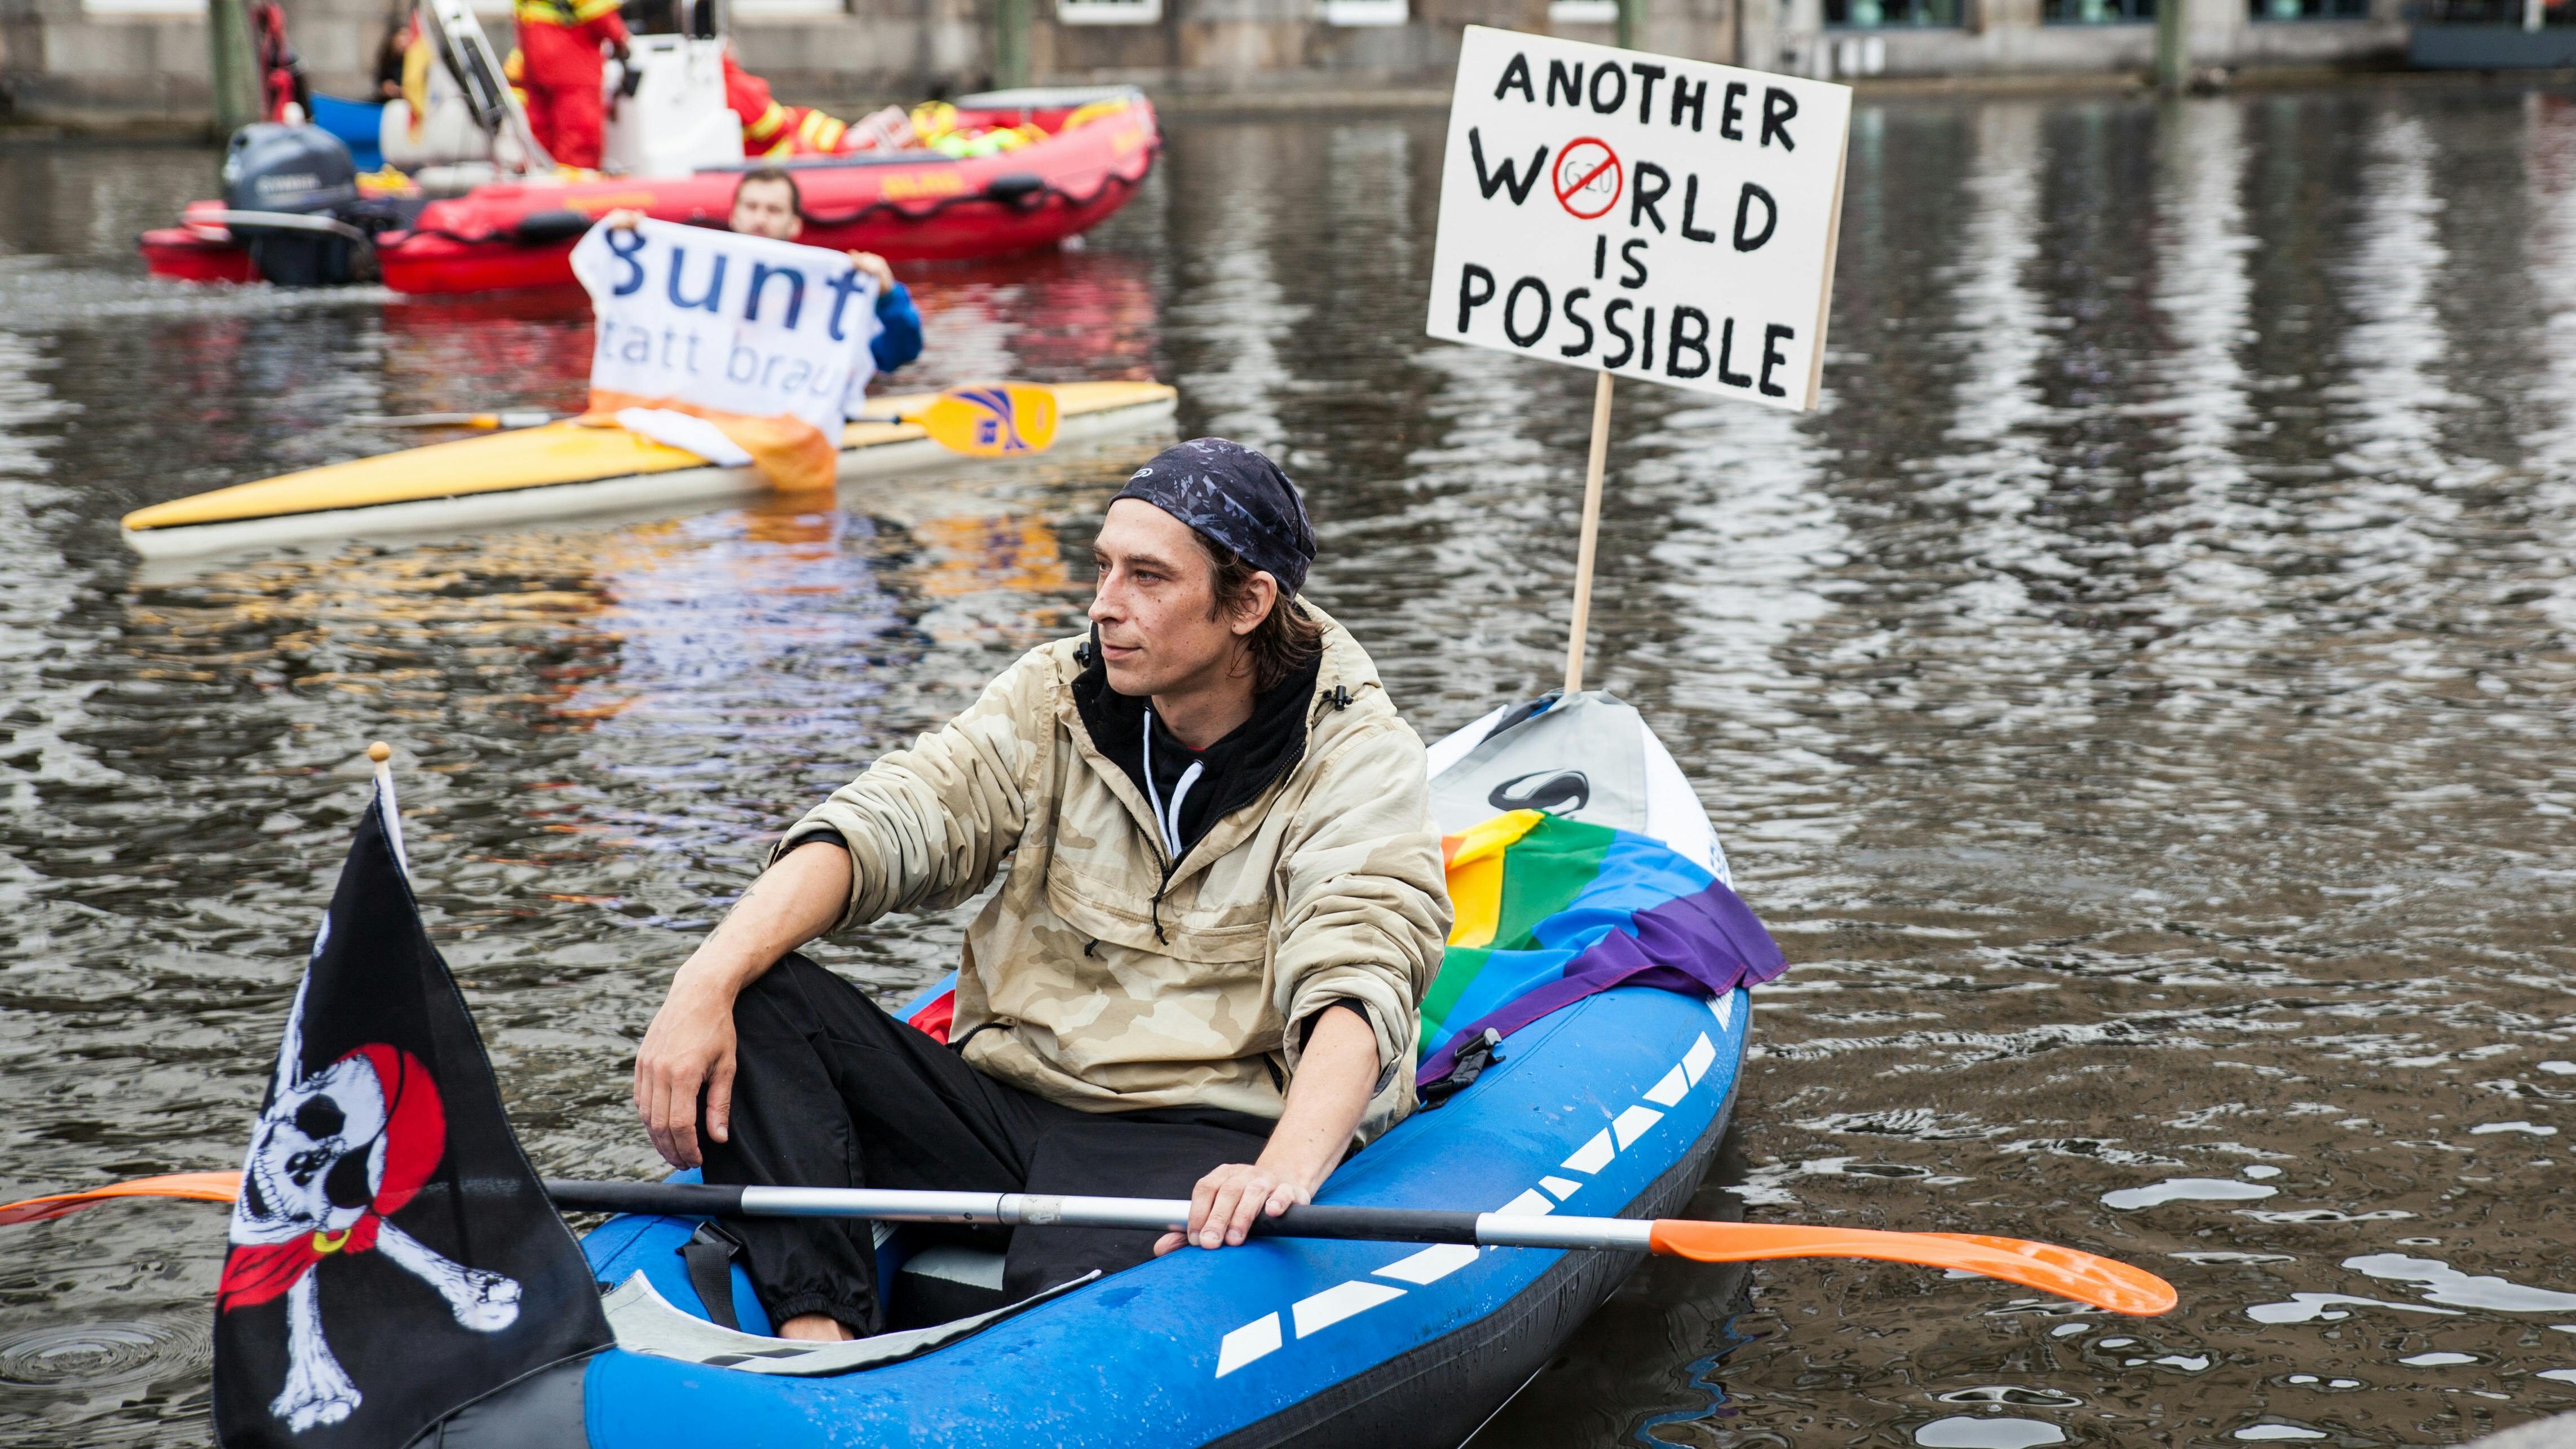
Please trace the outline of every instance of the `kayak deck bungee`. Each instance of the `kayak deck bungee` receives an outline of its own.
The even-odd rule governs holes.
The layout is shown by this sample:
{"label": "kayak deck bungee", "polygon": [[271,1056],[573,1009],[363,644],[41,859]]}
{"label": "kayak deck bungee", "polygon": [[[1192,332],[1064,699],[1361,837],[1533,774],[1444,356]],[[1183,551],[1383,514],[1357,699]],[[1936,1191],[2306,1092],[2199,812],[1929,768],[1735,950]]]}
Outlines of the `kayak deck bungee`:
{"label": "kayak deck bungee", "polygon": [[[280,544],[481,528],[597,514],[722,504],[771,494],[769,481],[751,466],[723,466],[617,427],[588,427],[566,421],[419,447],[224,488],[136,510],[122,519],[123,538],[145,558],[191,557]],[[1059,446],[1148,429],[1173,415],[1177,394],[1168,384],[1103,381],[1056,384]],[[860,421],[844,425],[837,477],[844,480],[964,462],[935,441],[918,422]],[[929,405],[935,394],[871,398],[871,408],[909,414]]]}

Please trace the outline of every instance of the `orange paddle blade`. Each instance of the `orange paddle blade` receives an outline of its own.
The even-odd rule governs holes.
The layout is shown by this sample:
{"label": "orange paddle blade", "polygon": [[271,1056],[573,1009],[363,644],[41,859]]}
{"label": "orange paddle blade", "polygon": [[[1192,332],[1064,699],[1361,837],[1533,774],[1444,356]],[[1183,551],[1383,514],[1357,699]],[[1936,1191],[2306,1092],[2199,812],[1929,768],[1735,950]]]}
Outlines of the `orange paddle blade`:
{"label": "orange paddle blade", "polygon": [[1028,384],[996,383],[962,386],[946,390],[919,413],[905,419],[921,425],[933,440],[952,451],[976,457],[1020,456],[1046,450],[1056,438],[1059,414],[1057,397],[1050,388]]}
{"label": "orange paddle blade", "polygon": [[229,1203],[237,1197],[241,1173],[232,1171],[180,1173],[127,1181],[81,1192],[46,1196],[0,1205],[0,1226],[40,1221],[62,1216],[112,1199],[134,1197],[163,1197]]}
{"label": "orange paddle blade", "polygon": [[1979,1235],[1908,1233],[1786,1225],[1657,1220],[1651,1238],[1654,1252],[1711,1262],[1820,1257],[1854,1257],[1961,1270],[2005,1280],[2112,1311],[2136,1315],[2155,1315],[2173,1308],[2179,1299],[2171,1284],[2138,1268],[2080,1251],[2045,1243]]}

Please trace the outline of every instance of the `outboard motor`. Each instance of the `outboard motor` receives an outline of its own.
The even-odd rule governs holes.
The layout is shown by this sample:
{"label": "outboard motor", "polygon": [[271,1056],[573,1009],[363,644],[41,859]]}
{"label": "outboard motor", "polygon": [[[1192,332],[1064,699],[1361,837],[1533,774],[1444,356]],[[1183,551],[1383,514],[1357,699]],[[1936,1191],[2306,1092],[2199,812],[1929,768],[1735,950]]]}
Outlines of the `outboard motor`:
{"label": "outboard motor", "polygon": [[344,142],[318,126],[262,123],[244,127],[233,136],[222,170],[229,232],[249,251],[262,277],[275,285],[293,287],[340,284],[354,280],[366,234],[344,219],[360,207],[355,164]]}

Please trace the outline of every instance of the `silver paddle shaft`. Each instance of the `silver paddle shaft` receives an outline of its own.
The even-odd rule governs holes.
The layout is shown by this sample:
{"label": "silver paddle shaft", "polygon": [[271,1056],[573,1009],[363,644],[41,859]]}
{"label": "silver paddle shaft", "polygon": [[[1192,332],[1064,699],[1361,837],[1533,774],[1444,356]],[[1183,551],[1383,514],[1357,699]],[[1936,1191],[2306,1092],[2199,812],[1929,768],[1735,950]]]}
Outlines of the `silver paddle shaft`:
{"label": "silver paddle shaft", "polygon": [[[842,1217],[895,1221],[1079,1227],[1155,1231],[1179,1230],[1188,1224],[1190,1201],[1055,1195],[746,1186],[739,1190],[741,1215],[763,1217]],[[1294,1206],[1281,1216],[1256,1219],[1256,1235],[1473,1243],[1477,1245],[1649,1252],[1653,1223],[1643,1220],[1327,1206]]]}

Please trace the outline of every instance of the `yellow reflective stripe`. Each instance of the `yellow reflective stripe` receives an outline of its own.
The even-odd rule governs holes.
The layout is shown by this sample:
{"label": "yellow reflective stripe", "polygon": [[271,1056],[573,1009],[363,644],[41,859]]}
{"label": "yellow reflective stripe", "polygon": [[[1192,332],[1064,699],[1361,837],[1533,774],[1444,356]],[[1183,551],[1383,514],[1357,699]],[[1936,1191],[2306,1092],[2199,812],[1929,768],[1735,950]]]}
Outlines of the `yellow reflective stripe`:
{"label": "yellow reflective stripe", "polygon": [[827,153],[832,150],[846,129],[845,124],[824,112],[809,110],[799,125],[799,135],[810,148]]}
{"label": "yellow reflective stripe", "polygon": [[763,114],[755,121],[743,127],[746,138],[755,142],[766,142],[782,128],[787,118],[786,108],[773,100]]}
{"label": "yellow reflective stripe", "polygon": [[569,26],[578,23],[570,7],[555,0],[517,0],[514,9],[514,16],[523,23]]}
{"label": "yellow reflective stripe", "polygon": [[573,9],[578,21],[587,22],[618,11],[621,7],[621,0],[584,0]]}

